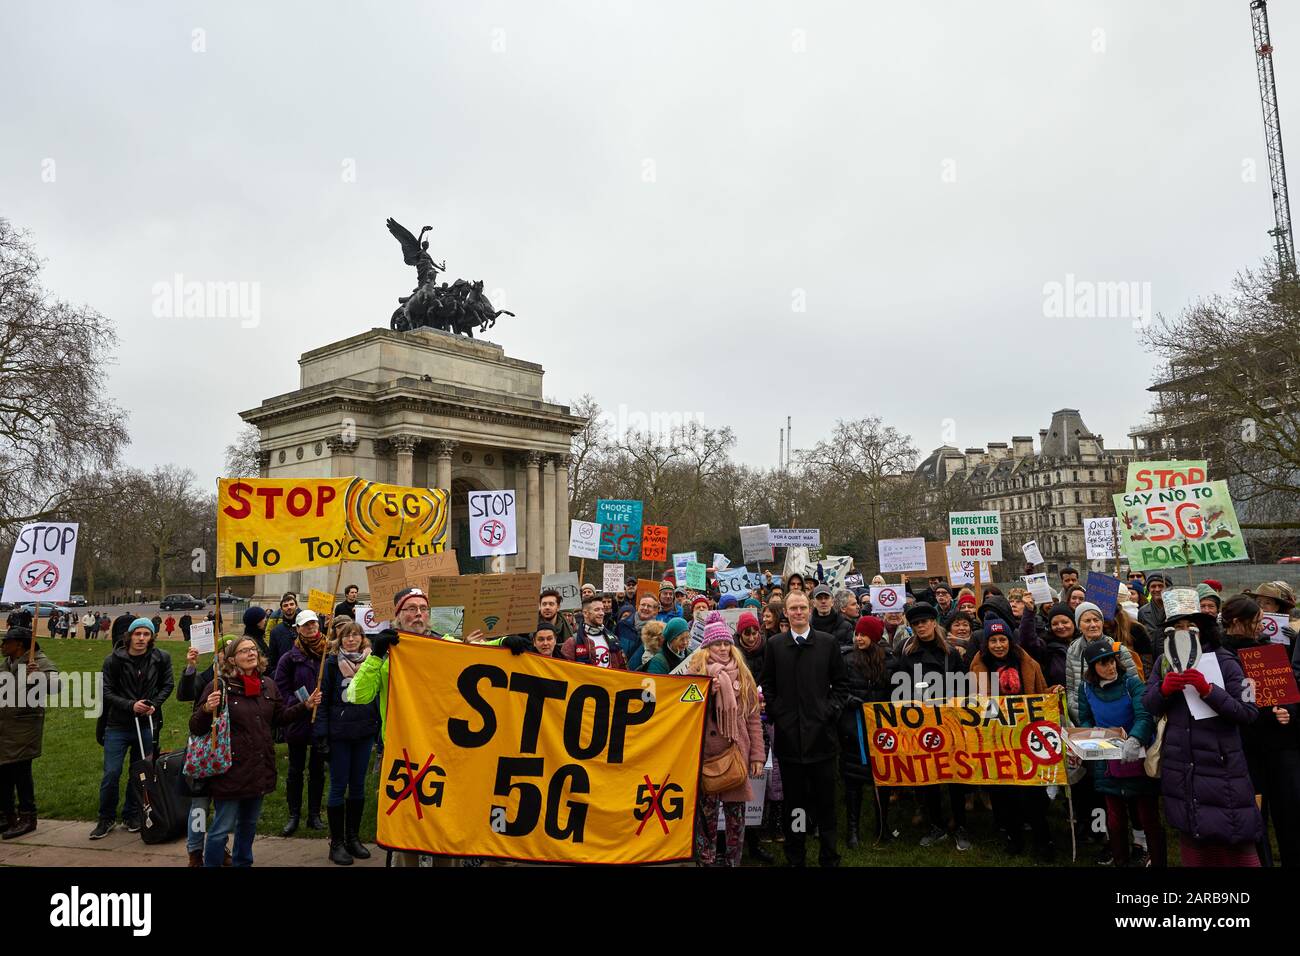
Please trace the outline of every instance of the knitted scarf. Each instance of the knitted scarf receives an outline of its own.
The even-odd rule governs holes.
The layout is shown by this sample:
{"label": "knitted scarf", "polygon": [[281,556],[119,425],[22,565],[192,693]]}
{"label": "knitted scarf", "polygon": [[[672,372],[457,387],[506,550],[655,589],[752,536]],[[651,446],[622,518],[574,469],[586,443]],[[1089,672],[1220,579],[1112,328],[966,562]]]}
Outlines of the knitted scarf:
{"label": "knitted scarf", "polygon": [[727,740],[736,741],[739,717],[738,697],[740,686],[738,670],[733,650],[724,644],[709,647],[705,667],[706,674],[714,681],[715,714],[719,731]]}
{"label": "knitted scarf", "polygon": [[370,648],[364,648],[363,650],[352,652],[340,650],[337,656],[337,662],[341,677],[348,682],[354,676],[360,665],[370,654]]}
{"label": "knitted scarf", "polygon": [[304,637],[301,633],[297,636],[295,643],[303,652],[309,656],[319,658],[323,657],[325,646],[324,636],[318,630],[317,634],[310,638]]}

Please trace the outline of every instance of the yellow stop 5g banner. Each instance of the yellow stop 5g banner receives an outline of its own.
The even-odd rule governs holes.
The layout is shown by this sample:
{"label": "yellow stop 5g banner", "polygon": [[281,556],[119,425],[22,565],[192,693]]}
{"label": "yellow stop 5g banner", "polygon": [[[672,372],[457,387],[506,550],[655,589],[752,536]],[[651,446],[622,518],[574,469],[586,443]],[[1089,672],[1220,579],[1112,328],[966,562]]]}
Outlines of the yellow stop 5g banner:
{"label": "yellow stop 5g banner", "polygon": [[332,565],[344,560],[386,562],[441,552],[445,549],[449,514],[447,490],[389,485],[354,477],[321,479],[224,479],[219,482],[217,509],[218,576],[258,574]]}
{"label": "yellow stop 5g banner", "polygon": [[378,811],[378,843],[393,850],[548,862],[622,864],[667,862],[691,858],[708,679],[629,673],[492,647],[407,638],[390,652],[390,679]]}

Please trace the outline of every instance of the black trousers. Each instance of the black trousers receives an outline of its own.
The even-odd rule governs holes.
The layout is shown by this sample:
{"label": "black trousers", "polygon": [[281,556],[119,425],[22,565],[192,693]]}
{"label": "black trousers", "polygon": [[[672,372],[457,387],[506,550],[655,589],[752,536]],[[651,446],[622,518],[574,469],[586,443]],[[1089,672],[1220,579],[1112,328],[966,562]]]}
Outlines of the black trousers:
{"label": "black trousers", "polygon": [[815,823],[819,829],[820,841],[819,863],[824,866],[837,864],[840,860],[837,847],[835,797],[837,783],[836,762],[834,757],[815,763],[794,763],[778,757],[782,779],[785,840],[784,845],[787,862],[793,866],[806,866],[806,840],[808,829]]}
{"label": "black trousers", "polygon": [[966,785],[954,784],[938,784],[922,787],[924,804],[930,826],[948,830],[947,820],[942,811],[942,795],[944,791],[948,792],[954,828],[962,828],[966,826],[965,796],[972,788]]}
{"label": "black trousers", "polygon": [[1038,849],[1045,849],[1051,841],[1047,820],[1048,801],[1044,787],[994,786],[989,788],[995,824],[1007,833],[1009,844],[1013,852],[1021,852],[1024,843],[1023,828],[1025,823],[1029,823],[1035,844]]}
{"label": "black trousers", "polygon": [[[308,813],[319,815],[324,791],[324,777],[325,757],[316,747],[303,743],[288,743],[289,768],[287,777],[286,796],[289,814],[301,815],[304,769],[307,771],[308,795]],[[308,762],[308,753],[310,749],[310,762]]]}
{"label": "black trousers", "polygon": [[[0,765],[0,813],[12,814],[16,811],[26,813],[36,813],[32,767],[32,760],[26,760]],[[16,808],[14,798],[15,790],[17,795]]]}
{"label": "black trousers", "polygon": [[1300,866],[1300,750],[1278,750],[1263,754],[1261,779],[1256,781],[1256,789],[1263,794],[1267,811],[1265,822],[1265,840],[1267,836],[1267,818],[1271,818],[1277,840],[1281,866]]}

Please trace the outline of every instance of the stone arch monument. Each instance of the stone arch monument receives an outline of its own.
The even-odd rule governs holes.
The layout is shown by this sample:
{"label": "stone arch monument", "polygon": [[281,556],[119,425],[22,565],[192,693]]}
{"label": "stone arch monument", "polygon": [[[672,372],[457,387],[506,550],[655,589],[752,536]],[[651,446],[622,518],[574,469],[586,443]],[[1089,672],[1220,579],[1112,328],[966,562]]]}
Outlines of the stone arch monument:
{"label": "stone arch monument", "polygon": [[[543,366],[507,356],[501,346],[429,328],[406,331],[375,329],[307,351],[300,358],[300,387],[239,414],[260,431],[260,476],[272,478],[358,476],[388,483],[458,489],[515,489],[519,508],[517,556],[493,559],[498,569],[551,573],[568,570],[569,509],[568,474],[571,438],[587,421],[542,398]],[[332,590],[338,569],[331,567],[258,576],[255,593],[258,600],[277,601],[282,591]],[[451,496],[452,522],[448,546],[457,547],[457,520],[465,522],[466,501],[463,493]],[[346,562],[341,586],[354,583],[367,590],[364,563]],[[486,564],[458,554],[463,569],[486,570]]]}

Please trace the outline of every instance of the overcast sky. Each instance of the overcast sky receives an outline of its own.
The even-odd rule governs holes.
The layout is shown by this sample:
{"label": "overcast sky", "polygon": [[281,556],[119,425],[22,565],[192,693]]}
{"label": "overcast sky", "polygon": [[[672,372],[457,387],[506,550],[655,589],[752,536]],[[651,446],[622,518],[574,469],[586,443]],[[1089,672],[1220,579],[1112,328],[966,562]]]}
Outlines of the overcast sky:
{"label": "overcast sky", "polygon": [[[778,428],[793,415],[796,448],[828,435],[836,419],[875,414],[911,435],[922,455],[940,444],[982,445],[1045,428],[1054,409],[1075,406],[1113,448],[1145,414],[1153,368],[1130,314],[1053,317],[1044,284],[1136,282],[1156,312],[1173,313],[1198,295],[1226,290],[1234,272],[1269,255],[1272,215],[1247,0],[863,3],[660,2],[312,3],[7,3],[0,10],[0,214],[34,233],[49,289],[110,316],[121,338],[108,388],[130,414],[129,464],[183,463],[210,483],[240,425],[236,412],[297,387],[300,353],[387,322],[415,278],[383,221],[433,225],[431,252],[457,275],[504,291],[505,316],[489,335],[512,356],[544,364],[547,395],[567,404],[588,391],[610,412],[690,414],[737,431],[736,459],[763,467],[777,462]],[[256,283],[258,320],[155,316],[155,284],[184,281]],[[1300,10],[1276,3],[1271,11],[1285,137],[1300,144]]]}

